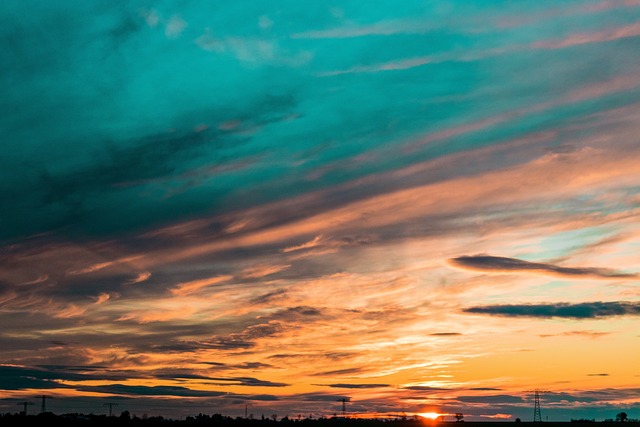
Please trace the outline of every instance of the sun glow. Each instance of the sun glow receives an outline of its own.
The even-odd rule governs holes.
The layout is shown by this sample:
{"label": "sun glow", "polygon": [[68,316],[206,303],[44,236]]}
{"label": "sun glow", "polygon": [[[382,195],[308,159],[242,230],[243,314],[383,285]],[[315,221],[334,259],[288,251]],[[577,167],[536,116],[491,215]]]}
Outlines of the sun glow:
{"label": "sun glow", "polygon": [[435,420],[445,414],[442,414],[434,412],[426,412],[424,413],[418,413],[417,415],[421,417],[433,420]]}

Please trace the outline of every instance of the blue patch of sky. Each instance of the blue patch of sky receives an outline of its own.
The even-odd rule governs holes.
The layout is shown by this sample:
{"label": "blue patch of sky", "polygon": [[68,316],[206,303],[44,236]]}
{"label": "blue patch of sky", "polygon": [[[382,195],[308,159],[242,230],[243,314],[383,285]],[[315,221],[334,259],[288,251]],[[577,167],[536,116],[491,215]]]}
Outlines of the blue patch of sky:
{"label": "blue patch of sky", "polygon": [[597,227],[580,228],[582,229],[558,232],[541,239],[539,243],[540,250],[535,253],[531,253],[521,257],[527,261],[538,262],[543,262],[546,260],[550,260],[567,256],[576,250],[596,243],[608,237],[615,235],[615,230],[610,226],[595,226]]}

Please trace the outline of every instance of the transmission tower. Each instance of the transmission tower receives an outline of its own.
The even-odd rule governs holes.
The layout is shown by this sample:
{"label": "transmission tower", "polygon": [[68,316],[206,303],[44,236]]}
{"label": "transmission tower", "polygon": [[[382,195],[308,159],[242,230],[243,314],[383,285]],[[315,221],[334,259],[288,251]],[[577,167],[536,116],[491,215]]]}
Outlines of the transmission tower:
{"label": "transmission tower", "polygon": [[46,409],[46,399],[51,398],[53,397],[49,395],[40,395],[39,398],[41,398],[41,413],[47,412]]}
{"label": "transmission tower", "polygon": [[33,405],[33,403],[25,401],[26,402],[21,402],[18,404],[23,405],[23,412],[26,417],[27,413],[27,406],[29,405]]}
{"label": "transmission tower", "polygon": [[342,399],[338,399],[338,401],[342,402],[342,417],[345,418],[346,418],[346,402],[350,399],[346,398],[340,398]]}
{"label": "transmission tower", "polygon": [[540,395],[543,393],[551,393],[549,392],[551,391],[547,390],[533,389],[535,390],[529,390],[526,392],[533,392],[534,394],[534,413],[533,422],[542,422],[541,410],[540,405]]}
{"label": "transmission tower", "polygon": [[109,417],[113,416],[112,415],[112,407],[114,406],[118,406],[118,403],[106,403],[102,406],[109,406]]}

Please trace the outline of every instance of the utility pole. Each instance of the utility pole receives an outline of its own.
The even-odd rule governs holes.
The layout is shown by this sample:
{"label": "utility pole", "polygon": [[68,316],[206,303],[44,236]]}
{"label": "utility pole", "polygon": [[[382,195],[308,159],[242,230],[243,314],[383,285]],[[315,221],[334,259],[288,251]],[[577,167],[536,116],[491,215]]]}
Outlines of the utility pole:
{"label": "utility pole", "polygon": [[41,413],[47,412],[46,409],[46,399],[51,398],[53,397],[49,395],[39,395],[41,396],[37,396],[42,399],[41,408]]}
{"label": "utility pole", "polygon": [[102,406],[109,406],[109,417],[113,416],[112,415],[112,407],[114,406],[118,406],[118,403],[106,403]]}
{"label": "utility pole", "polygon": [[33,403],[25,401],[26,402],[21,402],[18,404],[23,405],[23,413],[26,417],[27,413],[27,406],[29,405],[33,405]]}

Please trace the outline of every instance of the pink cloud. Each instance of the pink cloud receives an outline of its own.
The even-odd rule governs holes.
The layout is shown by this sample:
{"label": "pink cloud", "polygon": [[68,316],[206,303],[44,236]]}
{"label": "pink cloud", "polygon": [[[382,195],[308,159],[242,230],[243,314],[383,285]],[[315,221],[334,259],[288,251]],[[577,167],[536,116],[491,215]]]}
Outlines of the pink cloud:
{"label": "pink cloud", "polygon": [[134,284],[141,283],[148,280],[152,275],[152,273],[150,272],[141,272],[143,273],[139,273],[136,278],[133,279],[130,283],[130,284]]}
{"label": "pink cloud", "polygon": [[600,43],[640,36],[640,23],[634,23],[621,27],[613,28],[597,32],[587,33],[580,33],[571,35],[563,39],[537,42],[533,44],[533,48],[550,49],[558,49],[585,44],[596,43]]}
{"label": "pink cloud", "polygon": [[240,274],[241,277],[248,278],[259,278],[264,277],[286,270],[292,266],[284,263],[283,265],[257,265],[247,269],[243,270]]}
{"label": "pink cloud", "polygon": [[286,253],[300,250],[313,248],[319,246],[322,239],[322,235],[318,235],[311,240],[296,246],[293,246],[285,248],[281,251]]}

